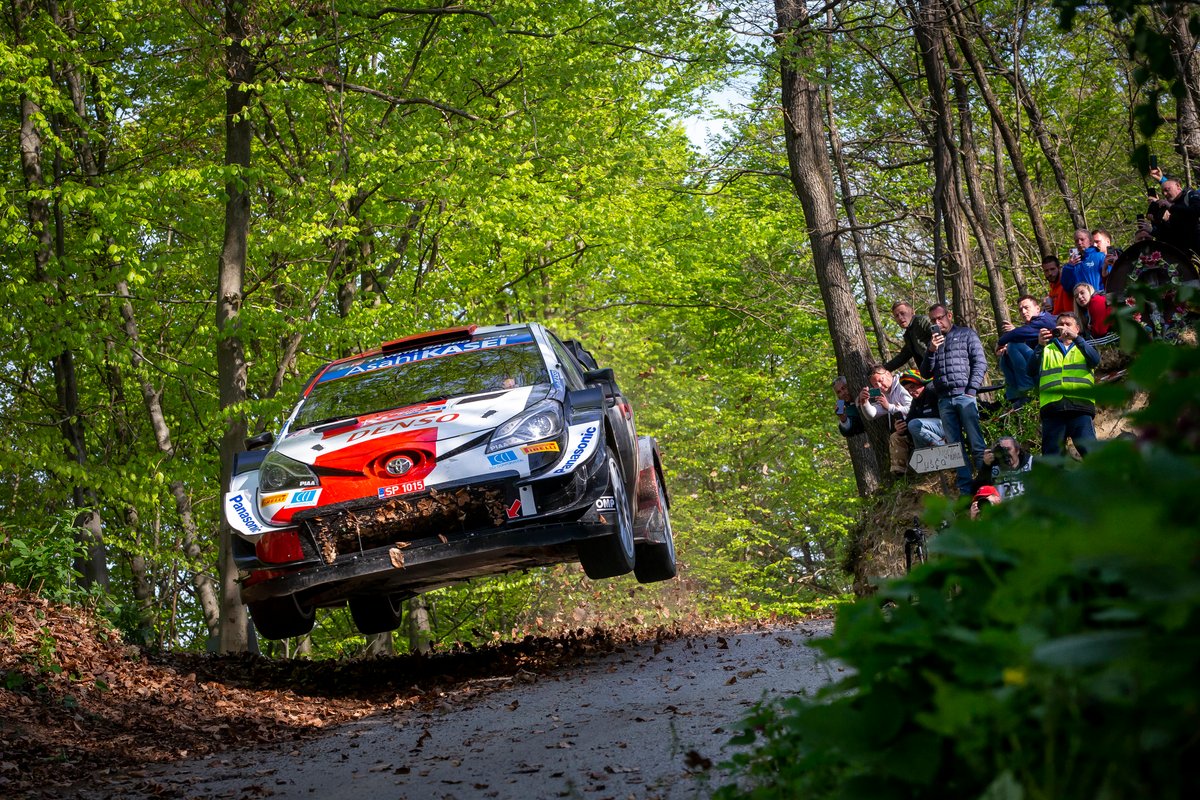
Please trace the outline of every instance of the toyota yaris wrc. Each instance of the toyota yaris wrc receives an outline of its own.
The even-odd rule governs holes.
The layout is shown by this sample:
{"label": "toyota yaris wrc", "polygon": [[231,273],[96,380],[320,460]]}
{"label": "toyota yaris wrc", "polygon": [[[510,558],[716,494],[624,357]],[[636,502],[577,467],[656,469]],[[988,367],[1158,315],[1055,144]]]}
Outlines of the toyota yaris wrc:
{"label": "toyota yaris wrc", "polygon": [[223,510],[236,535],[233,550],[242,576],[241,594],[260,633],[267,638],[298,636],[312,630],[315,608],[348,604],[358,630],[367,634],[393,630],[401,623],[402,601],[419,593],[473,577],[577,560],[593,580],[634,571],[641,582],[670,579],[677,570],[660,456],[653,438],[636,435],[630,404],[619,391],[611,369],[600,369],[577,342],[563,342],[540,324],[447,329],[385,343],[379,349],[323,365],[310,380],[276,440],[269,431],[252,438],[236,459]]}

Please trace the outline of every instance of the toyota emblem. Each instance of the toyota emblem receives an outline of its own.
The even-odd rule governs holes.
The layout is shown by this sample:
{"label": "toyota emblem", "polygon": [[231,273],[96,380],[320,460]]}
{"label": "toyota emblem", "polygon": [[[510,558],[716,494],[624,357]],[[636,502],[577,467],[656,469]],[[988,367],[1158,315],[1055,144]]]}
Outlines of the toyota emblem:
{"label": "toyota emblem", "polygon": [[385,468],[388,473],[397,476],[401,476],[407,473],[414,465],[413,459],[402,455],[391,459],[386,463]]}

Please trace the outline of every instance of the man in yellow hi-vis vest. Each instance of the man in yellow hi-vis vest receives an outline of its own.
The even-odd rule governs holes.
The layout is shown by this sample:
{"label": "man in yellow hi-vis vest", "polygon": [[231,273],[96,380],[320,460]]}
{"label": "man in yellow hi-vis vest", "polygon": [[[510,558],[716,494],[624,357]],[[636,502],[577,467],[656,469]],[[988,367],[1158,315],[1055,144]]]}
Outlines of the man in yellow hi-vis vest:
{"label": "man in yellow hi-vis vest", "polygon": [[1080,336],[1082,324],[1073,313],[1058,314],[1055,330],[1040,330],[1039,346],[1028,363],[1029,374],[1038,380],[1042,443],[1042,452],[1046,455],[1058,455],[1064,451],[1066,438],[1070,437],[1079,453],[1085,454],[1089,444],[1095,440],[1094,424],[1095,404],[1092,395],[1094,384],[1094,370],[1100,361],[1100,356],[1091,344]]}

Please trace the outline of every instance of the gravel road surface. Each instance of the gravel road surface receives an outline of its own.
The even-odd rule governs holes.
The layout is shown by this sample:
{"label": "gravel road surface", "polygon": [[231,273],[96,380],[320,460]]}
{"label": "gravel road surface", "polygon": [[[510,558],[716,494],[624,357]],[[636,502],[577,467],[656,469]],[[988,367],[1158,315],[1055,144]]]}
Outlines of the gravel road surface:
{"label": "gravel road surface", "polygon": [[829,621],[798,626],[626,646],[548,675],[519,674],[508,686],[462,699],[450,698],[431,710],[410,710],[371,717],[330,731],[317,739],[278,748],[227,753],[219,757],[153,766],[127,795],[205,798],[374,798],[435,800],[563,798],[680,800],[705,796],[709,774],[705,762],[719,762],[730,753],[726,746],[738,720],[762,697],[814,690],[838,677],[838,668],[821,660],[804,642],[832,631]]}

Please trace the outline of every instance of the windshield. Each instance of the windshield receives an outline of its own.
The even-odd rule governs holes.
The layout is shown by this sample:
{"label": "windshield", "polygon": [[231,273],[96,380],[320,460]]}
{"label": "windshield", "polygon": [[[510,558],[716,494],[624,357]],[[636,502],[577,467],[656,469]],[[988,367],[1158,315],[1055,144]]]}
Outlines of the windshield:
{"label": "windshield", "polygon": [[550,382],[540,351],[528,333],[519,334],[369,357],[339,365],[325,373],[312,388],[292,426],[295,430],[323,422],[343,419],[426,402]]}

